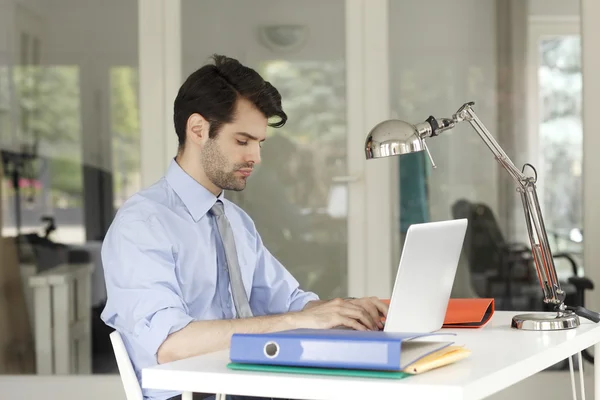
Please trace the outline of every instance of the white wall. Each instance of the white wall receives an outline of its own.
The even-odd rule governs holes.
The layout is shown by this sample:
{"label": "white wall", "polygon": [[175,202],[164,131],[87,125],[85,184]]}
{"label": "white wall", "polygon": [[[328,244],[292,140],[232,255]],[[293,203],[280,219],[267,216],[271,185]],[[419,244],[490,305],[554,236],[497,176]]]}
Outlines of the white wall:
{"label": "white wall", "polygon": [[579,0],[528,0],[529,4],[529,14],[532,16],[557,16],[561,17],[568,16],[580,17],[580,4]]}
{"label": "white wall", "polygon": [[279,56],[286,60],[343,60],[345,56],[345,17],[343,0],[313,0],[293,1],[289,0],[275,2],[266,0],[241,1],[237,0],[182,0],[183,50],[183,76],[188,75],[207,61],[206,57],[216,52],[238,58],[242,63],[253,64],[257,61],[268,60],[278,56],[261,44],[258,35],[258,26],[264,24],[301,24],[308,27],[309,36],[305,46],[296,52]]}
{"label": "white wall", "polygon": [[600,34],[600,29],[597,22],[600,15],[600,3],[596,0],[581,0],[582,4],[582,51],[583,107],[582,111],[583,121],[583,183],[584,225],[583,229],[585,234],[584,247],[584,266],[586,275],[594,282],[595,287],[594,291],[588,291],[586,298],[586,306],[595,311],[600,313],[600,248],[598,244],[600,237],[600,214],[597,209],[600,196],[600,160],[597,151],[600,146],[600,138],[597,127],[598,104],[600,104],[600,53],[597,41]]}
{"label": "white wall", "polygon": [[105,65],[122,65],[137,66],[138,33],[137,0],[104,0],[100,2],[91,0],[52,0],[45,17],[50,23],[47,28],[48,34],[44,41],[44,59],[49,64],[76,64],[83,65],[89,63]]}

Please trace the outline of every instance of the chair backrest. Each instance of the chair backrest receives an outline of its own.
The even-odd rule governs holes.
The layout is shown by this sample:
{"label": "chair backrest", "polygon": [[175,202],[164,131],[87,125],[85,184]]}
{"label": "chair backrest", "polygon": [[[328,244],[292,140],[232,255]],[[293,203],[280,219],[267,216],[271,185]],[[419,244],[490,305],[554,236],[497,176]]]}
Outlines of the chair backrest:
{"label": "chair backrest", "polygon": [[143,400],[143,396],[137,377],[121,336],[118,331],[113,331],[110,336],[120,375],[125,392],[127,400]]}
{"label": "chair backrest", "polygon": [[474,203],[461,199],[452,205],[452,214],[454,218],[468,218],[469,224],[465,237],[465,242],[464,246],[472,272],[477,273],[489,271],[500,271],[502,259],[507,243],[502,233],[492,210],[486,204],[480,203]]}

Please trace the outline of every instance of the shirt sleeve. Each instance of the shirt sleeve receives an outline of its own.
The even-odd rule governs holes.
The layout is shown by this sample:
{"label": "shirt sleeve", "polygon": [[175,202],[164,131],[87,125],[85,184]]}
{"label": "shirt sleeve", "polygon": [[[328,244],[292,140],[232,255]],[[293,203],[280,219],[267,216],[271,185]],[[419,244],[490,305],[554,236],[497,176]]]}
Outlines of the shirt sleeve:
{"label": "shirt sleeve", "polygon": [[130,220],[122,219],[114,223],[109,230],[103,244],[102,259],[107,291],[107,303],[102,318],[107,324],[124,333],[137,342],[149,354],[156,357],[159,348],[168,335],[183,328],[193,320],[189,315],[176,275],[173,250],[162,225],[153,217],[147,220]]}
{"label": "shirt sleeve", "polygon": [[301,289],[298,282],[291,274],[268,250],[264,245],[257,231],[256,236],[257,262],[251,296],[251,307],[255,311],[255,315],[269,315],[302,310],[309,301],[319,300],[319,297],[314,293]]}

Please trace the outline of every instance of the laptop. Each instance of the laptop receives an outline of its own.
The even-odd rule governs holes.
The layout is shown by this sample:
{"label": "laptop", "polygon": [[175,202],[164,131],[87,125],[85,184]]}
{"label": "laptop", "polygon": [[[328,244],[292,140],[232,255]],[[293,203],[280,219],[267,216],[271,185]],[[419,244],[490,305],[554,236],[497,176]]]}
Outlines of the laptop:
{"label": "laptop", "polygon": [[383,332],[418,333],[428,333],[436,331],[442,328],[443,323],[455,278],[467,227],[467,219],[457,219],[445,221],[424,223],[411,225],[408,230],[403,248]]}

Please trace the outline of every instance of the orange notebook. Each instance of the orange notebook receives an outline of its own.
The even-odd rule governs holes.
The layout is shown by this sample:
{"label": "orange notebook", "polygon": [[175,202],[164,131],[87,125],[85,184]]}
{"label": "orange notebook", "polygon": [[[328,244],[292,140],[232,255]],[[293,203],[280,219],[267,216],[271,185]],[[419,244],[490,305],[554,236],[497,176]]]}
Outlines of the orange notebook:
{"label": "orange notebook", "polygon": [[448,328],[480,328],[486,325],[490,320],[494,312],[494,298],[472,298],[458,299],[450,299],[448,305],[444,321],[443,327]]}
{"label": "orange notebook", "polygon": [[[443,325],[444,328],[480,328],[486,325],[490,320],[494,312],[494,298],[451,298],[449,301]],[[391,300],[387,299],[382,301],[388,304]]]}

